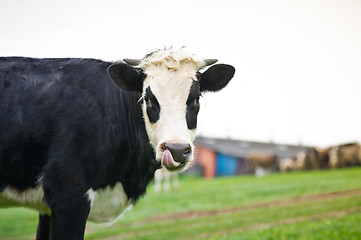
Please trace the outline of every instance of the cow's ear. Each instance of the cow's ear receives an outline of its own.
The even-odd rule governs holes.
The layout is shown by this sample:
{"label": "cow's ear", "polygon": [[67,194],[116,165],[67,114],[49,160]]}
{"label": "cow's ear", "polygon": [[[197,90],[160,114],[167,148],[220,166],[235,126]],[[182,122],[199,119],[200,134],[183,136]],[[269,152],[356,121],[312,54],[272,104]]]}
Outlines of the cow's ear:
{"label": "cow's ear", "polygon": [[118,87],[124,90],[129,91],[133,91],[142,92],[142,87],[145,76],[145,75],[140,69],[136,69],[129,65],[125,63],[114,63],[108,67],[108,73],[110,77]]}
{"label": "cow's ear", "polygon": [[201,92],[208,91],[217,91],[225,87],[232,78],[233,77],[235,72],[235,68],[233,66],[224,64],[216,64],[207,69],[204,73],[202,73],[197,77],[199,77],[200,89]]}

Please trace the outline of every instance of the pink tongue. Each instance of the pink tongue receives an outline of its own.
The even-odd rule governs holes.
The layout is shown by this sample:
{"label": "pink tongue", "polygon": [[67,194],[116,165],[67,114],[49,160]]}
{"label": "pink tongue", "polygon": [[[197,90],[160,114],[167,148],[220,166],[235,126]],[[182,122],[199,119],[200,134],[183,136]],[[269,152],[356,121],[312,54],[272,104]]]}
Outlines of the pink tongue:
{"label": "pink tongue", "polygon": [[174,161],[173,157],[171,153],[168,149],[166,149],[163,154],[161,162],[163,166],[168,167],[177,167],[181,164],[179,163]]}

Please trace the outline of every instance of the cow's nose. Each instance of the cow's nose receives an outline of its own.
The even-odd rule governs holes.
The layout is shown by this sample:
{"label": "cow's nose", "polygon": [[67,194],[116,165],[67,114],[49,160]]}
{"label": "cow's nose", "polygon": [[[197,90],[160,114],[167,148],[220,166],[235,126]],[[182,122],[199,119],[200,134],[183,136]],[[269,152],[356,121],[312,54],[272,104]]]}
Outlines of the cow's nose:
{"label": "cow's nose", "polygon": [[161,145],[161,149],[163,152],[167,149],[170,151],[173,157],[174,161],[182,163],[186,162],[187,160],[190,156],[192,152],[192,148],[190,144],[169,143],[166,142]]}

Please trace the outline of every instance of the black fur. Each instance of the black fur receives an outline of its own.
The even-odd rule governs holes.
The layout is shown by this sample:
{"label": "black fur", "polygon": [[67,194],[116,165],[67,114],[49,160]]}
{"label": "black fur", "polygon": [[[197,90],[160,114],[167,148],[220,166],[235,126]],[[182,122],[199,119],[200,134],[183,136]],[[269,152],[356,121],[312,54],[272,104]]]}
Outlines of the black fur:
{"label": "black fur", "polygon": [[204,73],[198,75],[199,80],[200,84],[200,90],[201,92],[208,91],[217,91],[225,87],[233,77],[235,72],[235,68],[233,66],[225,64],[216,64],[207,69]]}
{"label": "black fur", "polygon": [[144,97],[144,101],[146,105],[146,111],[149,119],[151,123],[155,123],[159,120],[160,116],[160,111],[161,111],[159,103],[157,99],[151,90],[150,87],[147,87],[146,91],[146,95]]}
{"label": "black fur", "polygon": [[186,117],[187,125],[188,129],[196,129],[197,125],[197,116],[200,108],[199,101],[199,97],[201,92],[210,91],[214,92],[224,88],[233,77],[235,72],[235,68],[233,66],[224,64],[216,64],[207,69],[205,72],[197,74],[198,81],[193,81],[187,101],[187,106]]}
{"label": "black fur", "polygon": [[[139,84],[124,86],[132,91],[124,91],[117,88],[108,75],[107,70],[111,63],[90,59],[37,59],[13,58],[0,58],[0,191],[9,185],[22,191],[36,186],[39,177],[43,176],[42,181],[45,193],[45,200],[52,209],[52,218],[41,216],[38,235],[38,239],[51,234],[54,239],[83,239],[85,225],[89,211],[89,202],[86,196],[86,191],[91,188],[95,190],[121,182],[128,197],[136,201],[145,191],[147,185],[153,177],[155,170],[161,166],[155,161],[153,151],[146,134],[141,109],[137,103],[141,92],[133,90],[139,88]],[[131,73],[124,77],[131,82],[132,78],[139,80],[139,75],[124,66],[121,66]]]}
{"label": "black fur", "polygon": [[186,116],[186,120],[188,129],[196,129],[197,123],[197,116],[200,108],[199,99],[200,95],[200,91],[199,82],[194,80],[191,86],[189,95],[186,103],[187,105]]}
{"label": "black fur", "polygon": [[143,82],[146,76],[142,71],[141,69],[136,69],[127,64],[123,63],[116,63],[109,66],[108,71],[109,76],[113,79],[116,84],[121,88],[128,91],[132,91],[141,92],[142,90]]}

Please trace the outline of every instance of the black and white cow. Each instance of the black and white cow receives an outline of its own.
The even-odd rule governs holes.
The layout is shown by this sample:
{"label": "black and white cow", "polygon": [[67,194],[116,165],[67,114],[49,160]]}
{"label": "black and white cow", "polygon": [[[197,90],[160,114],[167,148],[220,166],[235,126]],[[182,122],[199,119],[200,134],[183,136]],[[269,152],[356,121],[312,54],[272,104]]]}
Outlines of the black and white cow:
{"label": "black and white cow", "polygon": [[141,60],[123,60],[126,62],[112,63],[91,59],[37,59],[18,57],[10,57],[0,58],[0,207],[25,206],[39,211],[39,222],[36,239],[83,239],[87,219],[94,221],[112,221],[133,204],[145,193],[147,184],[153,179],[155,170],[163,166],[171,171],[184,171],[193,159],[195,134],[200,94],[205,91],[217,91],[225,87],[234,75],[235,70],[231,65],[215,64],[202,73],[198,71],[208,65],[214,64],[216,60],[201,60],[182,51],[168,49],[153,52]]}

